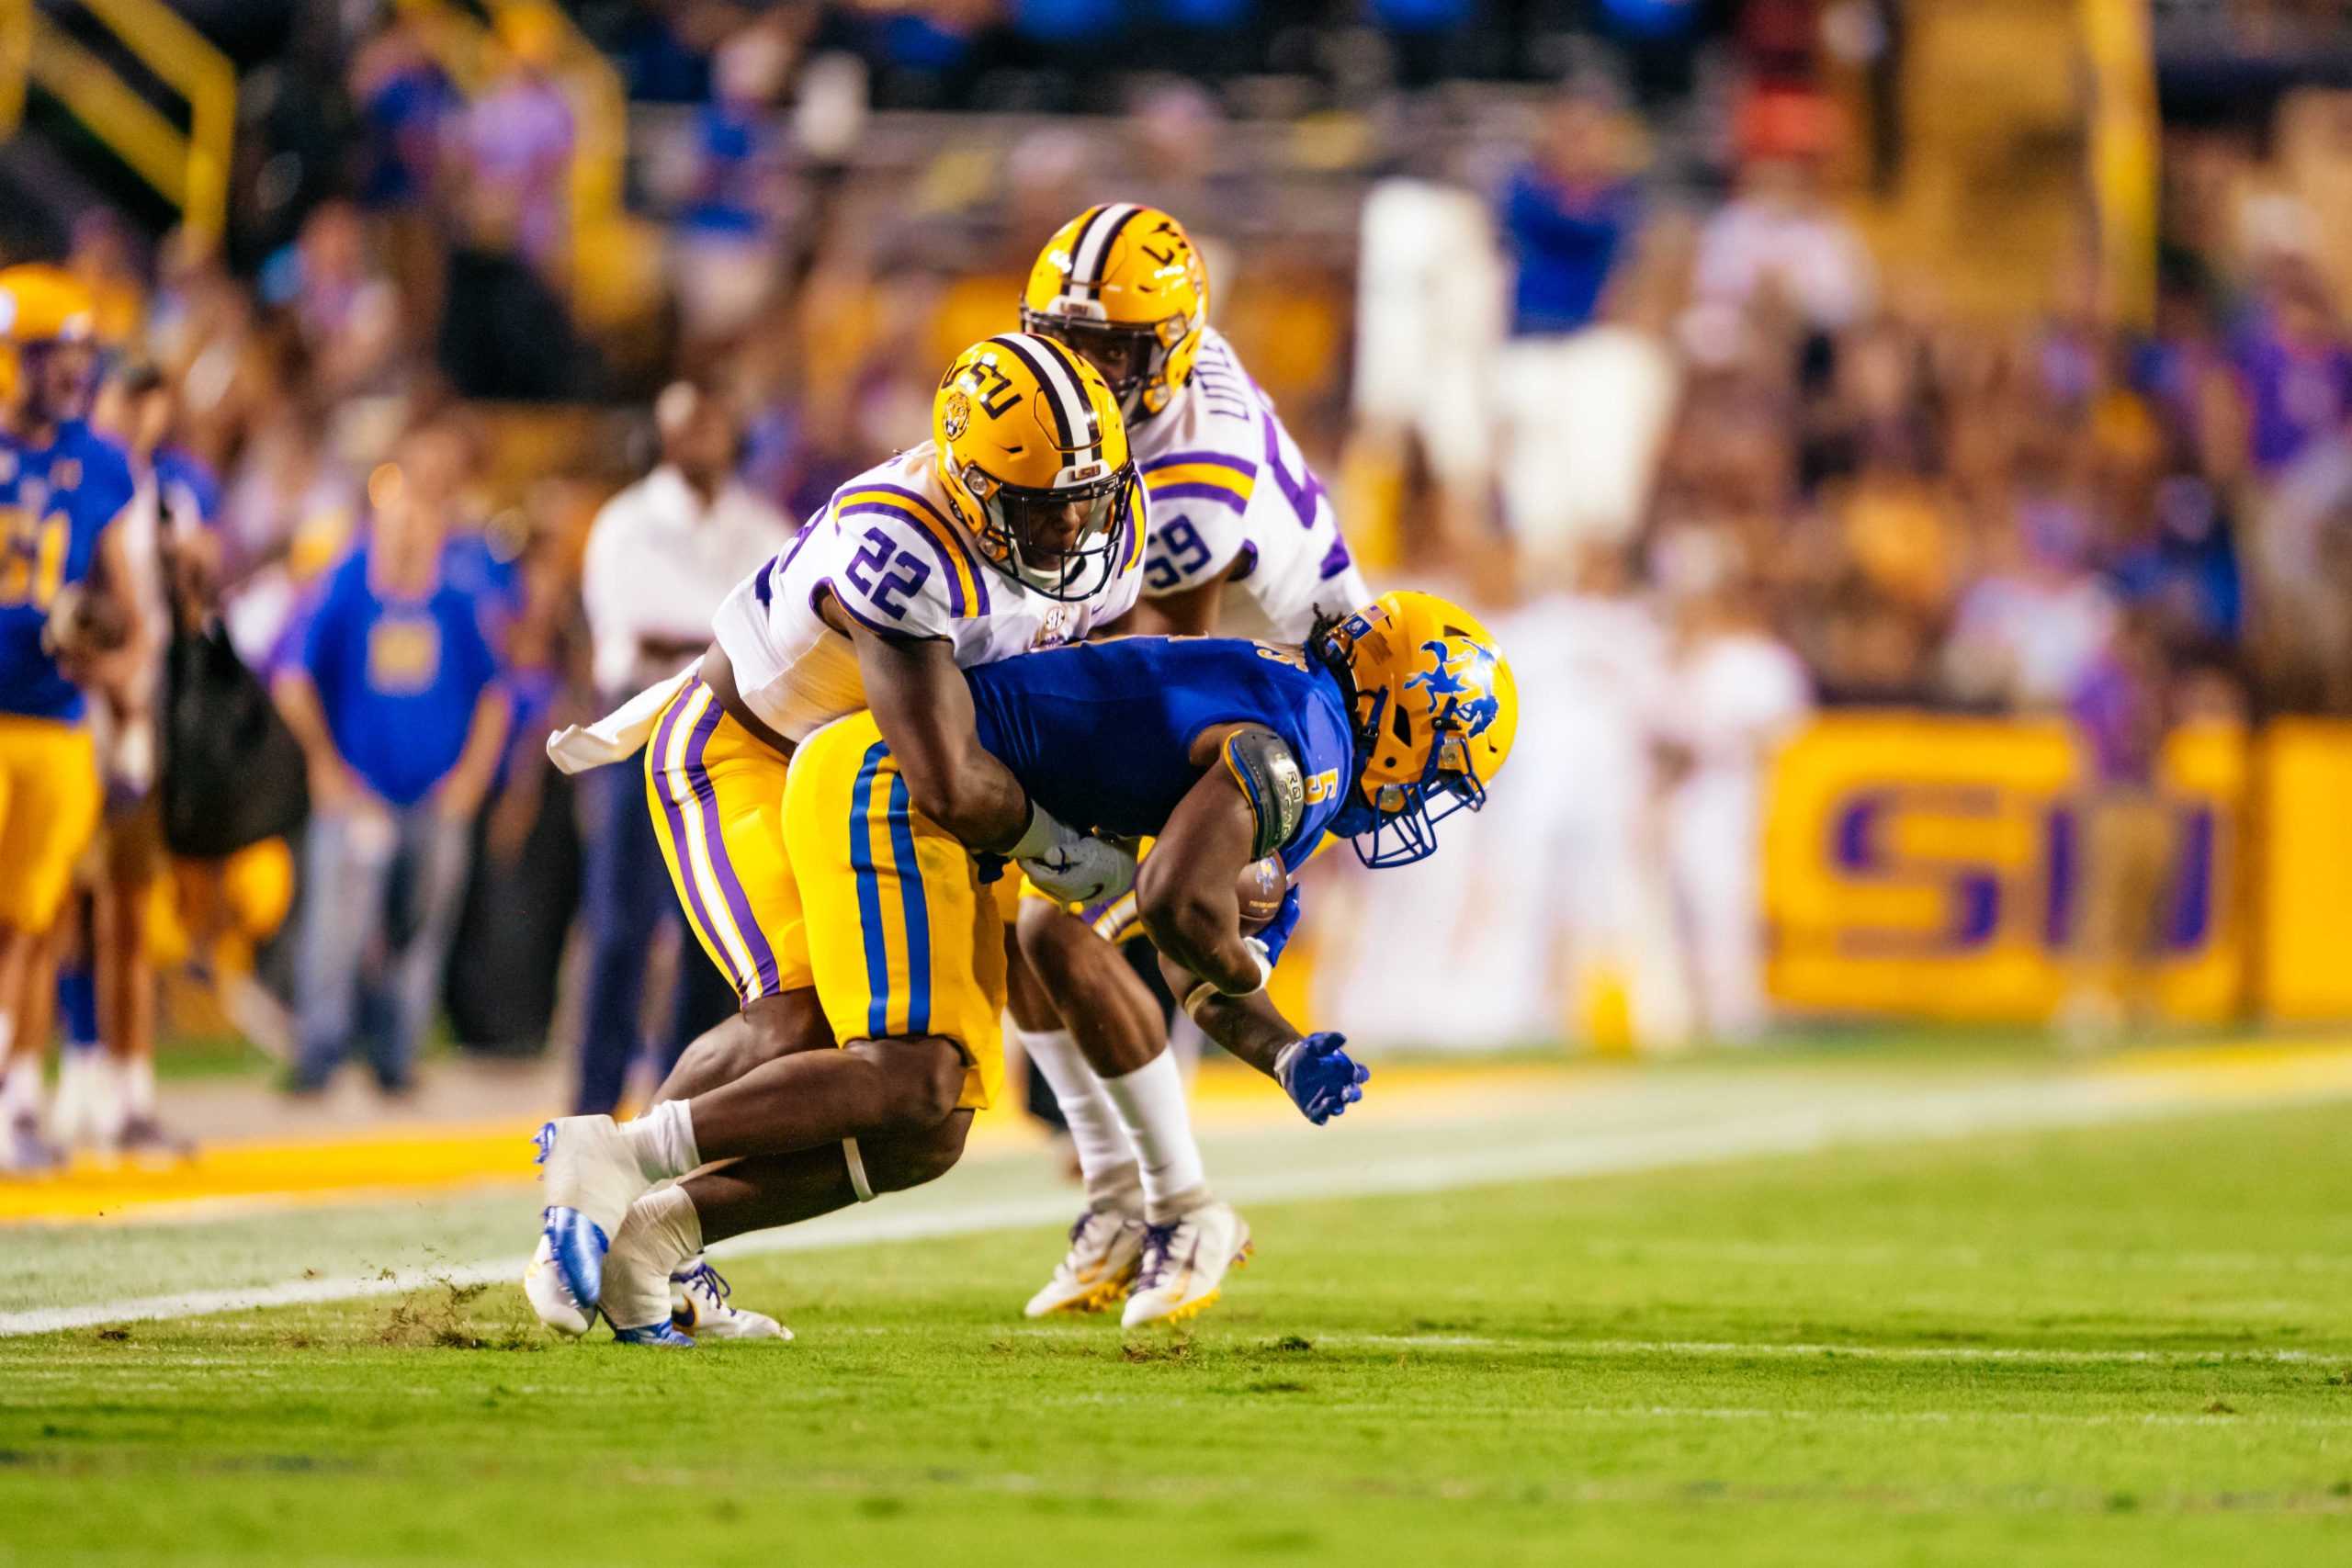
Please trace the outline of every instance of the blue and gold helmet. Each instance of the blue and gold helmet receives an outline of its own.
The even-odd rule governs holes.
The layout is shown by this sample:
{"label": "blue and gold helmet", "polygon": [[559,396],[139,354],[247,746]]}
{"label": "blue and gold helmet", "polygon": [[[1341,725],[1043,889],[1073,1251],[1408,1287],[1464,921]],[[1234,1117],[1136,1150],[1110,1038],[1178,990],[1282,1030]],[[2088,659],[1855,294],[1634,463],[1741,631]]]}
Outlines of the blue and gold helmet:
{"label": "blue and gold helmet", "polygon": [[1311,650],[1349,686],[1356,733],[1356,792],[1333,829],[1352,836],[1361,860],[1374,868],[1415,863],[1435,851],[1435,823],[1461,809],[1477,810],[1514,743],[1519,716],[1515,681],[1493,637],[1476,617],[1449,601],[1426,593],[1403,590],[1388,593],[1316,633]]}
{"label": "blue and gold helmet", "polygon": [[[40,394],[28,365],[59,347],[96,349],[98,309],[89,290],[64,267],[33,262],[0,269],[0,400]],[[54,412],[60,414],[80,413],[89,389],[84,387]],[[82,378],[87,382],[86,357]]]}

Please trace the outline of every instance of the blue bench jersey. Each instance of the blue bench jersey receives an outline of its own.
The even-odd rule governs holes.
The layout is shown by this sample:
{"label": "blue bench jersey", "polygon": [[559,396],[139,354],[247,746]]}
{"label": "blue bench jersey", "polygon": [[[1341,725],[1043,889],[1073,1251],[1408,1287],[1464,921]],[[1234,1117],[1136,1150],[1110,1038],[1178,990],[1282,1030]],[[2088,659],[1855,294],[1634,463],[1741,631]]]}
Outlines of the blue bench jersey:
{"label": "blue bench jersey", "polygon": [[1306,787],[1306,817],[1280,852],[1292,871],[1304,863],[1337,815],[1355,773],[1349,717],[1339,682],[1294,648],[1227,638],[1132,637],[1023,654],[967,670],[980,743],[1010,768],[1035,801],[1065,822],[1122,838],[1156,834],[1205,769],[1189,760],[1193,739],[1208,728],[1238,722],[1262,725],[1283,739],[1299,763]]}
{"label": "blue bench jersey", "polygon": [[42,648],[42,631],[61,590],[87,580],[96,555],[99,535],[131,500],[133,481],[121,450],[77,420],[62,423],[51,444],[40,449],[0,439],[0,712],[68,721],[79,719],[85,708],[83,694]]}

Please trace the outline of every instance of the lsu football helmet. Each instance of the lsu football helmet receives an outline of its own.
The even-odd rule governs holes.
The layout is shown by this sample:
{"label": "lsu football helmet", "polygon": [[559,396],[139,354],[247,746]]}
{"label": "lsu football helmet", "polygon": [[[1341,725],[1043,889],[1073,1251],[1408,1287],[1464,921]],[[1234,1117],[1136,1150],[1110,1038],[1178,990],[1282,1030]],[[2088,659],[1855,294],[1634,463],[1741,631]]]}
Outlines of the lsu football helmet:
{"label": "lsu football helmet", "polygon": [[1510,754],[1519,719],[1515,678],[1492,637],[1476,617],[1444,599],[1420,592],[1394,592],[1317,631],[1310,650],[1347,684],[1356,730],[1357,795],[1334,822],[1333,830],[1351,835],[1363,864],[1375,868],[1416,863],[1435,851],[1435,824],[1457,811],[1483,807],[1487,786]]}
{"label": "lsu football helmet", "polygon": [[[95,297],[72,273],[53,265],[35,263],[0,268],[0,397],[12,401],[21,397],[38,399],[47,411],[61,416],[81,412],[79,403],[85,402],[97,344],[97,310]],[[51,363],[61,346],[74,356],[52,369]]]}
{"label": "lsu football helmet", "polygon": [[1137,478],[1118,405],[1100,374],[1061,343],[1032,334],[1006,333],[978,342],[956,357],[939,384],[932,414],[937,472],[951,503],[991,564],[1043,595],[1065,602],[1083,601],[1104,588],[1136,549]]}
{"label": "lsu football helmet", "polygon": [[1023,330],[1057,338],[1078,351],[1103,374],[1129,421],[1144,419],[1163,410],[1192,376],[1208,310],[1209,288],[1204,264],[1182,225],[1165,211],[1130,202],[1093,206],[1054,233],[1033,265],[1019,311]]}

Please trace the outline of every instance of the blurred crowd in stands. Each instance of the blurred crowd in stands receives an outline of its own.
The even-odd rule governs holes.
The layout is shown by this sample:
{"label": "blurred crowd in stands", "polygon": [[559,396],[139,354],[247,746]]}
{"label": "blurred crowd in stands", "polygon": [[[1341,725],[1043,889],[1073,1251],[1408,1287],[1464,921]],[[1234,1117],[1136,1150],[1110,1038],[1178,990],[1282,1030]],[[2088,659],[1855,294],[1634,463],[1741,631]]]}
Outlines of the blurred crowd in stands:
{"label": "blurred crowd in stands", "polygon": [[[218,547],[211,597],[244,660],[265,673],[311,762],[300,907],[278,948],[291,1084],[313,1089],[354,1053],[397,1089],[443,1004],[461,1042],[537,1050],[563,1008],[556,977],[586,890],[583,1107],[614,1103],[637,1040],[649,932],[673,920],[633,791],[584,799],[540,755],[546,730],[700,646],[695,609],[869,462],[922,439],[931,383],[956,345],[1003,325],[1036,244],[1091,200],[1132,197],[1168,205],[1209,249],[1219,321],[1324,474],[1374,580],[1450,581],[1501,612],[1598,601],[1651,628],[1664,666],[1710,632],[1782,650],[1793,682],[1767,669],[1746,769],[1811,701],[2073,714],[2093,735],[2102,774],[2146,783],[2156,742],[2185,716],[2352,710],[2352,355],[2321,215],[2276,179],[2258,134],[2182,131],[2167,148],[2164,248],[2154,319],[2129,321],[2086,259],[2051,292],[2060,308],[1989,317],[1948,307],[1927,280],[1883,268],[1846,200],[1871,176],[1822,80],[1831,54],[1864,70],[1896,43],[1882,5],[1385,1],[1344,8],[1233,0],[861,6],[602,0],[574,7],[580,33],[515,7],[462,84],[420,7],[327,7],[260,86],[222,244],[141,239],[103,209],[74,225],[67,264],[101,296],[118,378],[153,389],[145,443],[187,463]],[[610,57],[632,99],[624,194],[655,258],[631,310],[585,274],[615,257],[575,243],[588,125],[569,43],[583,34]],[[1470,205],[1461,265],[1406,273],[1419,335],[1399,345],[1381,214],[1396,201],[1421,244]],[[598,508],[606,508],[607,567],[708,547],[657,619],[626,627],[632,594],[596,583]],[[671,1049],[724,1003],[689,947],[674,1010],[646,1033]],[[1662,717],[1642,777],[1665,789],[1707,767],[1711,735],[1675,735]],[[1465,107],[1415,89],[1467,75],[1499,95]],[[1132,45],[1157,73],[1070,68]],[[1718,1032],[1755,1026],[1736,985]],[[889,109],[998,110],[954,123]]]}

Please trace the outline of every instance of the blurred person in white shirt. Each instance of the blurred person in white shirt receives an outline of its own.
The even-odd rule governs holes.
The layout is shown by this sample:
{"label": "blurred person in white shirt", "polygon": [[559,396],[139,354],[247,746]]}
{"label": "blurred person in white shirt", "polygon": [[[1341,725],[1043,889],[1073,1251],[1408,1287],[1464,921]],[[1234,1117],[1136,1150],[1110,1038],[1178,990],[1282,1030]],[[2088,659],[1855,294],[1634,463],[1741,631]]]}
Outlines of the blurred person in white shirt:
{"label": "blurred person in white shirt", "polygon": [[1498,941],[1517,945],[1510,969],[1521,977],[1521,1038],[1542,1038],[1562,1031],[1604,1048],[1671,1046],[1687,1033],[1689,1010],[1679,978],[1661,861],[1653,739],[1671,696],[1666,629],[1632,579],[1631,549],[1614,539],[1586,539],[1556,567],[1531,566],[1534,576],[1555,583],[1497,623],[1527,693],[1518,743],[1556,787],[1494,800],[1497,820],[1481,826],[1511,849],[1495,871]]}
{"label": "blurred person in white shirt", "polygon": [[2055,490],[2030,491],[2018,506],[2016,525],[1993,542],[2005,559],[1962,595],[1942,656],[1946,686],[1960,700],[2026,711],[2055,710],[2071,701],[2103,654],[2117,625],[2118,608],[2114,595],[2085,562],[2094,522],[2080,500]]}
{"label": "blurred person in white shirt", "polygon": [[1799,659],[1767,626],[1759,588],[1727,557],[1696,570],[1680,600],[1660,761],[1670,784],[1665,798],[1664,836],[1702,1038],[1738,1044],[1758,1039],[1768,1025],[1761,873],[1763,813],[1771,766],[1779,749],[1800,727],[1814,705],[1810,681]]}
{"label": "blurred person in white shirt", "polygon": [[1738,193],[1706,222],[1699,236],[1692,287],[1698,302],[1740,310],[1778,302],[1813,333],[1834,333],[1861,321],[1873,306],[1876,276],[1871,256],[1852,226],[1826,202],[1820,192],[1817,159],[1808,156],[1758,158],[1743,170]]}
{"label": "blurred person in white shirt", "polygon": [[[714,613],[733,586],[792,542],[791,522],[741,482],[736,473],[740,431],[734,412],[718,395],[683,381],[665,389],[654,405],[662,460],[650,473],[607,502],[591,528],[582,571],[582,593],[593,642],[593,671],[600,694],[615,702],[667,677],[701,654]],[[591,821],[583,903],[593,942],[577,1109],[583,1115],[615,1111],[639,1048],[639,1021],[648,958],[661,928],[677,928],[677,908],[636,773],[614,767],[585,779]],[[657,1082],[686,1043],[737,1009],[728,980],[687,946],[679,960],[669,1026],[651,1043]]]}

